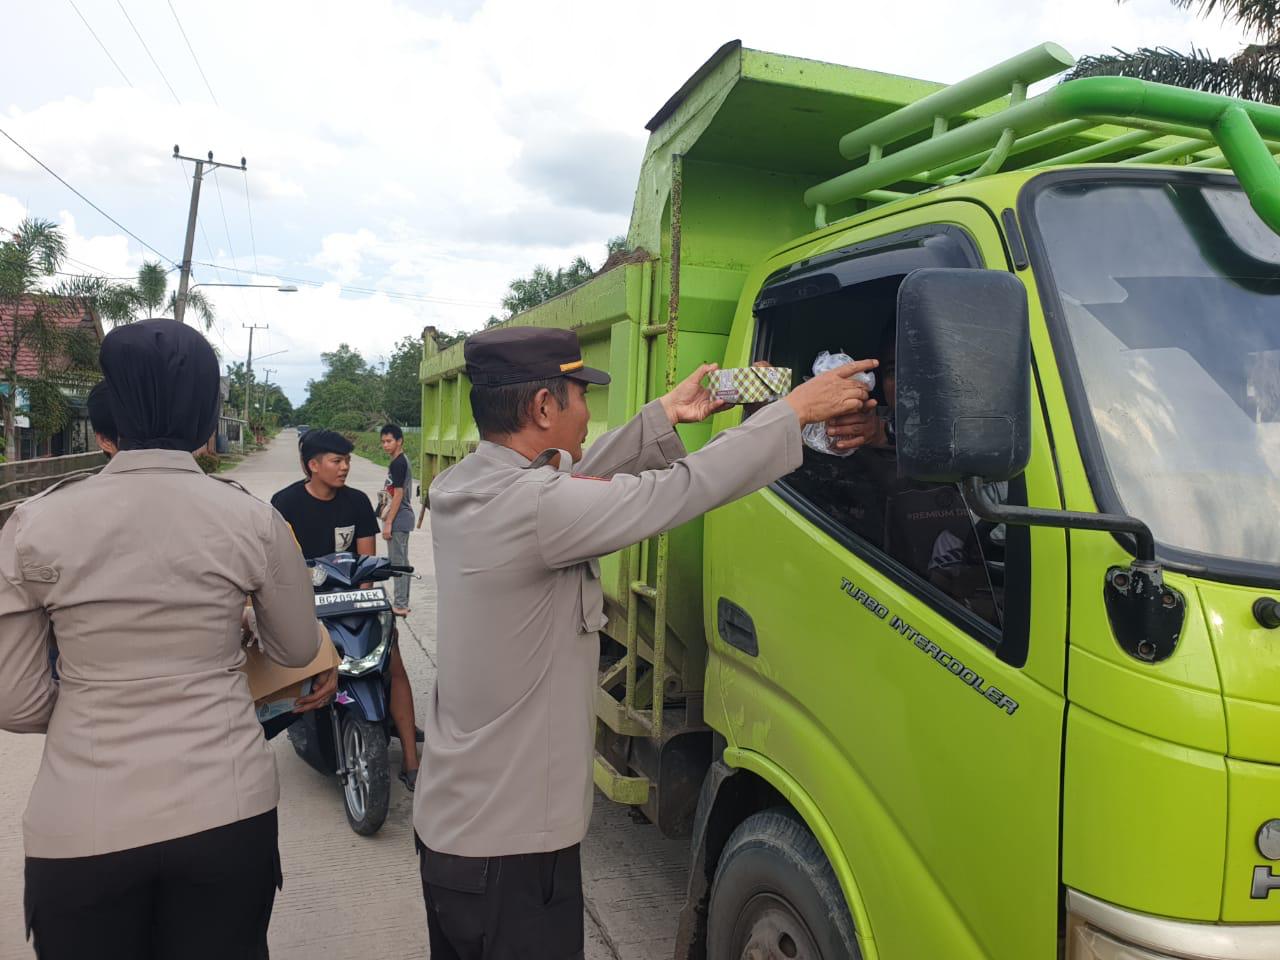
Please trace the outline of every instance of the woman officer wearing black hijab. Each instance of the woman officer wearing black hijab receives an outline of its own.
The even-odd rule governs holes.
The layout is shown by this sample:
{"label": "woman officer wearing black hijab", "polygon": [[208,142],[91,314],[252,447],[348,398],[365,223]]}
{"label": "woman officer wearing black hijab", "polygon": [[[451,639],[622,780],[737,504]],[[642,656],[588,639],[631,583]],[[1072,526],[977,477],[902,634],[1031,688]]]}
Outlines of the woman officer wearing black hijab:
{"label": "woman officer wearing black hijab", "polygon": [[[252,597],[262,646],[273,660],[296,668],[312,661],[320,642],[308,574],[288,527],[273,509],[236,488],[205,477],[190,452],[204,445],[216,425],[220,383],[216,355],[197,331],[166,319],[123,326],[106,336],[100,354],[121,450],[99,474],[63,485],[18,507],[0,534],[0,730],[47,733],[43,759],[24,818],[27,927],[39,958],[192,960],[266,957],[270,910],[281,879],[277,843],[278,779],[241,671],[241,616],[246,596]],[[52,680],[47,653],[57,638],[59,683]],[[327,677],[311,708],[331,696],[333,677]]]}

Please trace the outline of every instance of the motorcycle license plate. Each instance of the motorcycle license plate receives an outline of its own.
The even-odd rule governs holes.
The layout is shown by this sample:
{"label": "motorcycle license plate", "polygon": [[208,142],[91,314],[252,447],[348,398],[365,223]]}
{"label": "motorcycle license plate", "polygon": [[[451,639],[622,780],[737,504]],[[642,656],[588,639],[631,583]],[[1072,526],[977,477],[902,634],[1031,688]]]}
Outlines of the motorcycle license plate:
{"label": "motorcycle license plate", "polygon": [[356,612],[379,611],[391,609],[385,594],[380,588],[317,594],[314,599],[317,617],[341,616]]}

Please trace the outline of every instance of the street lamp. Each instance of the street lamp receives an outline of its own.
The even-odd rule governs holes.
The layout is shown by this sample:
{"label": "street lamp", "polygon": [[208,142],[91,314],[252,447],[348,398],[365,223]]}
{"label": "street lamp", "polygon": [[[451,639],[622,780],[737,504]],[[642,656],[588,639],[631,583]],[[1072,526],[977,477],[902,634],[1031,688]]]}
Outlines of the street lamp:
{"label": "street lamp", "polygon": [[191,286],[190,291],[200,287],[221,287],[244,288],[272,289],[278,292],[285,293],[297,293],[299,288],[295,285],[253,284],[231,283],[198,283]]}

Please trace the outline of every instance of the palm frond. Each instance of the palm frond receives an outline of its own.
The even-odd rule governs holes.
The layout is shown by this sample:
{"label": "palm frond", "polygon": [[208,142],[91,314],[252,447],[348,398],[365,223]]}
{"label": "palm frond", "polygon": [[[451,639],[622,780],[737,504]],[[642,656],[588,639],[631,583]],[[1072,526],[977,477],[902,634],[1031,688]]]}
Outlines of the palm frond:
{"label": "palm frond", "polygon": [[45,275],[53,274],[59,267],[66,254],[65,240],[57,225],[50,221],[37,218],[28,218],[23,220],[12,236],[11,242],[27,254],[31,263],[35,265]]}
{"label": "palm frond", "polygon": [[1183,9],[1196,8],[1197,16],[1206,17],[1219,12],[1224,21],[1231,21],[1263,37],[1268,41],[1280,39],[1280,3],[1275,0],[1171,0],[1175,5]]}
{"label": "palm frond", "polygon": [[132,321],[138,304],[137,293],[133,287],[113,282],[102,277],[86,276],[66,277],[53,286],[51,293],[57,297],[80,300],[93,307],[104,321],[114,325]]}
{"label": "palm frond", "polygon": [[[203,323],[206,331],[210,330],[216,317],[216,312],[212,303],[202,291],[192,291],[188,292],[186,303],[186,310],[195,313]],[[170,296],[168,303],[168,309],[171,316],[176,314],[177,292]]]}
{"label": "palm frond", "polygon": [[1081,58],[1066,79],[1096,76],[1126,76],[1229,96],[1238,96],[1265,102],[1280,102],[1280,48],[1267,45],[1248,48],[1234,59],[1215,58],[1205,50],[1194,48],[1186,54],[1166,47],[1142,48],[1132,52],[1117,50],[1113,53]]}

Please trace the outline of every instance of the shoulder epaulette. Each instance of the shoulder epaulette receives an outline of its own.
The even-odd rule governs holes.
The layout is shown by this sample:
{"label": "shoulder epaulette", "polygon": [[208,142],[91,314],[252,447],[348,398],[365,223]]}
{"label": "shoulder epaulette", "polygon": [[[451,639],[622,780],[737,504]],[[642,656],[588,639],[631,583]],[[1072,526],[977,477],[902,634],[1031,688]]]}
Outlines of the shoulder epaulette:
{"label": "shoulder epaulette", "polygon": [[236,480],[226,477],[209,474],[210,478],[235,488],[251,496],[255,496],[251,492]]}
{"label": "shoulder epaulette", "polygon": [[28,503],[44,497],[69,484],[86,479],[95,475],[97,471],[85,471],[68,475],[63,477],[47,488],[29,497],[21,502]]}

